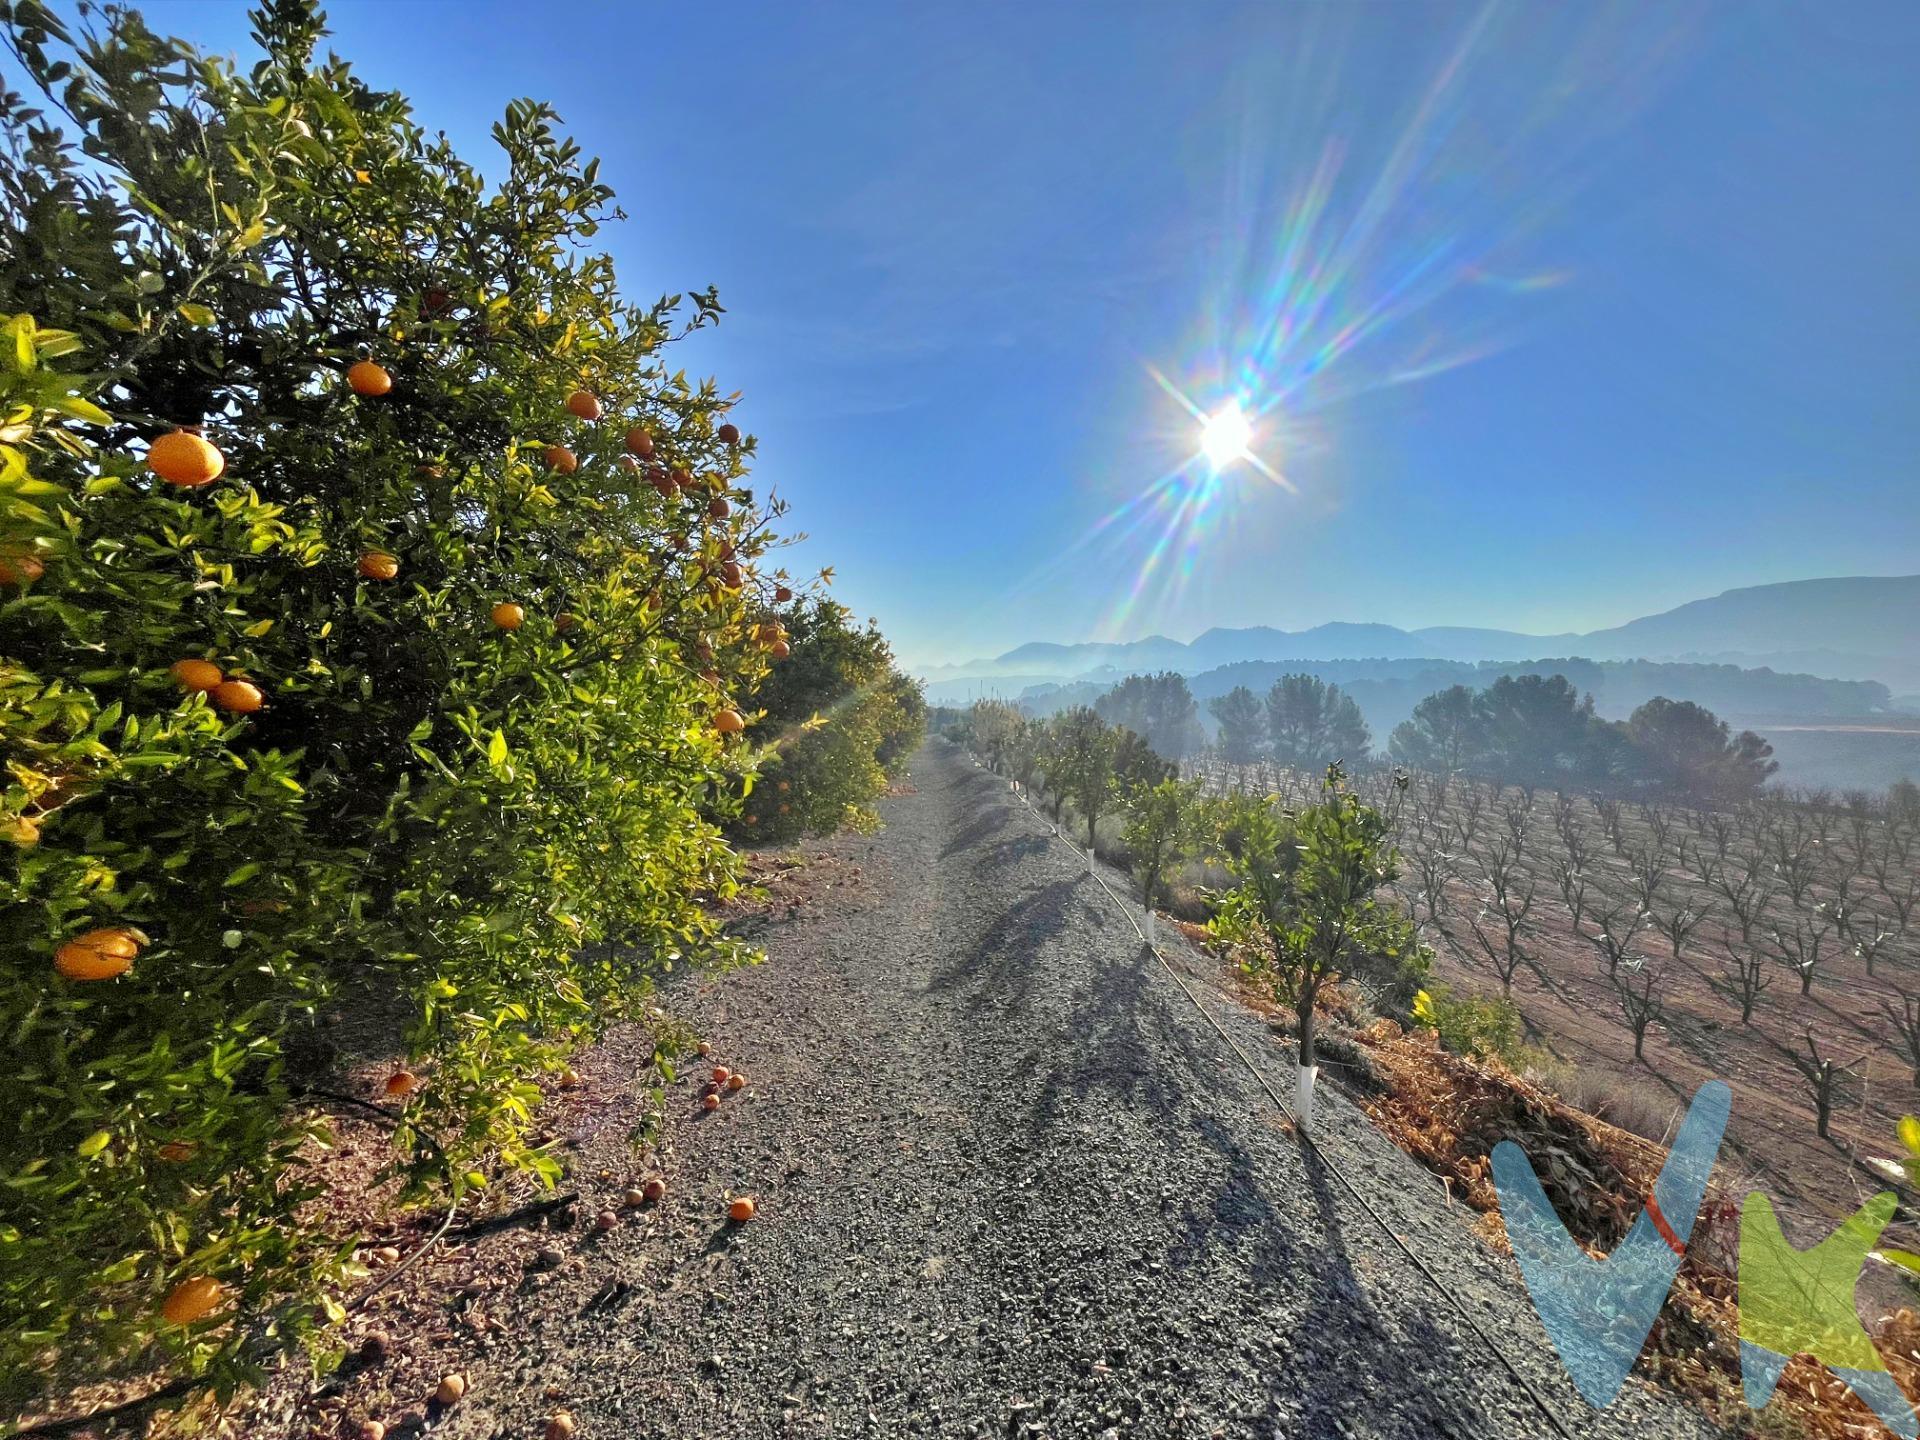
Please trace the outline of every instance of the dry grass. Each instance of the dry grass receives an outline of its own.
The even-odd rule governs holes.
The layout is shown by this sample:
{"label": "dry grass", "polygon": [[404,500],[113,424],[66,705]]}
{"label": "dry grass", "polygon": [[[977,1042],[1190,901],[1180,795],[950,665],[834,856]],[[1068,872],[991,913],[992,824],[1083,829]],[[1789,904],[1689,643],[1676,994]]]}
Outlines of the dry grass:
{"label": "dry grass", "polygon": [[[1547,1192],[1571,1232],[1592,1253],[1605,1254],[1622,1240],[1652,1189],[1665,1151],[1636,1130],[1665,1130],[1669,1120],[1647,1096],[1603,1094],[1633,1126],[1602,1120],[1496,1062],[1470,1061],[1443,1051],[1428,1031],[1405,1032],[1391,1020],[1380,1020],[1358,1036],[1386,1089],[1359,1097],[1363,1107],[1395,1142],[1445,1180],[1450,1191],[1483,1215],[1479,1229],[1494,1245],[1506,1249],[1488,1157],[1499,1139],[1513,1139],[1534,1158]],[[1638,1373],[1676,1389],[1732,1434],[1846,1440],[1885,1433],[1878,1419],[1826,1369],[1805,1355],[1791,1362],[1770,1405],[1759,1416],[1746,1407],[1740,1388],[1735,1261],[1740,1196],[1716,1186],[1708,1195],[1678,1278],[1636,1367]],[[1904,1307],[1873,1326],[1876,1342],[1894,1375],[1910,1395],[1920,1388],[1920,1319]]]}

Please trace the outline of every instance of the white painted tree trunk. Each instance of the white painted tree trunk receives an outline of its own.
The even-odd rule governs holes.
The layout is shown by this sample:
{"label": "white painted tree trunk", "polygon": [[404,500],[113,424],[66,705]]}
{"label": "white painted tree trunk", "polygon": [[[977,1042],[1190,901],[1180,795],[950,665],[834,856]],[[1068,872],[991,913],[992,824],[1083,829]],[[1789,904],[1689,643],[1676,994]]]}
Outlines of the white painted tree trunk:
{"label": "white painted tree trunk", "polygon": [[1145,920],[1146,938],[1149,945],[1156,943],[1157,938],[1156,911],[1149,905],[1145,911]]}
{"label": "white painted tree trunk", "polygon": [[1318,1068],[1301,1066],[1297,1071],[1296,1098],[1295,1113],[1301,1128],[1310,1131],[1313,1127],[1313,1107],[1315,1082]]}

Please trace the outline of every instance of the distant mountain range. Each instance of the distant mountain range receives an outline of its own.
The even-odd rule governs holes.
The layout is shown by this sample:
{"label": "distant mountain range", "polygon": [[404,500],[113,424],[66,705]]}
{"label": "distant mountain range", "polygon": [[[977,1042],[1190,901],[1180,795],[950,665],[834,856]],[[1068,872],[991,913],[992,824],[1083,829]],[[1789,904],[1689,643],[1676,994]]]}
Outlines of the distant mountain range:
{"label": "distant mountain range", "polygon": [[1016,694],[1024,687],[1168,669],[1191,675],[1242,662],[1425,659],[1472,662],[1559,659],[1687,661],[1789,671],[1836,679],[1881,681],[1898,697],[1920,691],[1920,576],[1826,578],[1741,588],[1600,631],[1546,635],[1467,627],[1432,627],[1409,631],[1379,623],[1329,623],[1295,633],[1266,626],[1210,629],[1187,643],[1156,635],[1126,643],[1028,643],[995,658],[919,670],[934,703],[962,703],[983,693]]}

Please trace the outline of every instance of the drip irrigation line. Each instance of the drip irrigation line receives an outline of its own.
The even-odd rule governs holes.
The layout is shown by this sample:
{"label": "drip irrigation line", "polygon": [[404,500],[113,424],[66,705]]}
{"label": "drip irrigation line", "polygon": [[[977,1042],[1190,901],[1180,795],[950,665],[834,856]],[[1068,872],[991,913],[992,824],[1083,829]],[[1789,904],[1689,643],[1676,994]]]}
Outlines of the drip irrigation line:
{"label": "drip irrigation line", "polygon": [[1129,900],[1118,893],[1100,873],[1093,854],[1080,851],[1058,826],[1043,820],[1022,789],[1016,791],[1024,808],[1048,826],[1051,834],[1076,856],[1087,861],[1089,875],[1111,899],[1145,946],[1206,1022],[1226,1042],[1297,1134],[1408,1260],[1447,1301],[1563,1440],[1573,1440],[1573,1435],[1532,1382],[1521,1373],[1501,1347],[1486,1333],[1461,1297],[1409,1246],[1308,1130],[1299,1125],[1297,1117],[1246,1052],[1206,1008],[1156,944],[1148,938],[1133,913]]}
{"label": "drip irrigation line", "polygon": [[[112,1423],[161,1403],[184,1396],[205,1382],[198,1376],[182,1376],[148,1393],[89,1413],[46,1420],[13,1431],[0,1430],[13,1440],[67,1435],[84,1428]],[[446,1236],[458,1211],[458,1199],[451,1201],[436,1230],[410,1254],[387,1270],[377,1281],[358,1290],[343,1307],[350,1314],[358,1311],[418,1262]],[[397,1129],[404,1117],[360,1098],[315,1087],[301,1087],[294,1099],[315,1099],[358,1109]],[[432,1150],[451,1180],[451,1164],[443,1149],[427,1133],[416,1131],[419,1140]],[[243,1343],[243,1347],[257,1346],[266,1337],[262,1333]]]}

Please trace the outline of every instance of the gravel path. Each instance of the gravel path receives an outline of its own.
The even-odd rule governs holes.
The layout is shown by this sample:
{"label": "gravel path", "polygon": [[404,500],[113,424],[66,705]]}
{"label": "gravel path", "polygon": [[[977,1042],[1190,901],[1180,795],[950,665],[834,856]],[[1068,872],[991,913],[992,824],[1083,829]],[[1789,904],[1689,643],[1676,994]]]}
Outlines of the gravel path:
{"label": "gravel path", "polygon": [[[512,1298],[502,1316],[513,1339],[476,1370],[473,1395],[433,1428],[444,1435],[538,1435],[538,1419],[564,1402],[589,1437],[1039,1436],[1536,1436],[1554,1431],[1451,1308],[1288,1129],[1262,1091],[1151,957],[1075,856],[956,748],[933,740],[912,763],[914,791],[886,802],[884,832],[811,846],[857,877],[792,916],[763,923],[764,967],[695,981],[673,1000],[753,1082],[712,1116],[693,1120],[691,1084],[673,1089],[674,1190],[648,1223],[569,1242],[580,1258]],[[1595,1415],[1566,1383],[1508,1262],[1475,1241],[1436,1184],[1322,1086],[1323,1144],[1417,1251],[1440,1271],[1580,1437],[1709,1434],[1697,1417],[1634,1382],[1608,1413]],[[1258,1019],[1207,993],[1201,997],[1286,1095],[1290,1056]],[[726,1189],[757,1195],[761,1215],[743,1227],[721,1223]]]}

